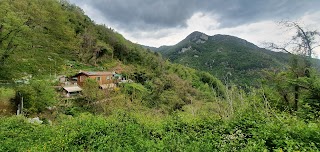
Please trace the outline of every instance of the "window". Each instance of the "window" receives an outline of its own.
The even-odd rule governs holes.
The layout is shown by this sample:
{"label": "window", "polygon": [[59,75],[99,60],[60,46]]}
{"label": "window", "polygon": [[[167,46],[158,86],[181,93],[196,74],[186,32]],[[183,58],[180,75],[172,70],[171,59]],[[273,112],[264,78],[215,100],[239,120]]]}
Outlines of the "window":
{"label": "window", "polygon": [[99,81],[102,79],[100,77],[96,77],[96,80]]}

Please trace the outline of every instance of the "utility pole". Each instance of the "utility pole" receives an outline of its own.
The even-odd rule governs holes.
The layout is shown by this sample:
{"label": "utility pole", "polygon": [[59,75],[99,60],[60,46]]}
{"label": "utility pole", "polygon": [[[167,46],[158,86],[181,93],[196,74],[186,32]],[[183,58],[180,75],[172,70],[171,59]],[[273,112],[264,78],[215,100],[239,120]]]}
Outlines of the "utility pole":
{"label": "utility pole", "polygon": [[21,112],[19,112],[23,115],[24,114],[23,111],[23,101],[24,99],[22,95],[21,96]]}
{"label": "utility pole", "polygon": [[18,92],[19,100],[20,98],[19,103],[17,109],[17,115],[21,115],[22,114],[23,116],[23,99],[24,101],[22,94],[21,96],[21,92]]}

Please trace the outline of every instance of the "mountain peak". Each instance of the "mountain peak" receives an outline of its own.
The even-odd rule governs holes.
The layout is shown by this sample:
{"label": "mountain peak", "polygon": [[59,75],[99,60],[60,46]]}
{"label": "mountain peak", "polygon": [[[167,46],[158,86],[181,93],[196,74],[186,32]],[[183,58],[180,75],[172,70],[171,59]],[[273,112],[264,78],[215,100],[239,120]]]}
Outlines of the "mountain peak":
{"label": "mountain peak", "polygon": [[204,33],[199,31],[195,31],[193,32],[186,37],[198,37],[204,35],[205,36],[209,36]]}
{"label": "mountain peak", "polygon": [[199,31],[195,31],[190,34],[189,35],[189,36],[194,35],[198,35],[202,34],[207,35],[204,33]]}
{"label": "mountain peak", "polygon": [[197,31],[195,31],[193,32],[187,36],[186,40],[191,41],[198,43],[205,43],[209,38],[209,36],[204,33]]}

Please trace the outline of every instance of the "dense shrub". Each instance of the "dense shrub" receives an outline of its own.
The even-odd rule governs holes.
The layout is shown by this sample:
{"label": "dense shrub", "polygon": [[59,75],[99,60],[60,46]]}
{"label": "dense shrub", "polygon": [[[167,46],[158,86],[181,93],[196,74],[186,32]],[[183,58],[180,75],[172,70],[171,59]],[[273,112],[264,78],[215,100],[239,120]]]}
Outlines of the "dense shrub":
{"label": "dense shrub", "polygon": [[53,105],[58,102],[57,101],[57,94],[55,90],[48,83],[44,81],[32,81],[31,84],[27,84],[20,86],[17,87],[18,96],[19,94],[23,97],[25,112],[30,113],[28,114],[41,112],[44,110],[48,107]]}
{"label": "dense shrub", "polygon": [[96,116],[86,113],[81,114],[77,118],[61,116],[55,125],[43,125],[29,123],[25,118],[19,117],[0,118],[0,138],[4,140],[0,140],[0,151],[102,151],[263,151],[267,150],[271,151],[275,150],[296,151],[318,151],[320,147],[319,123],[313,122],[307,123],[287,114],[278,114],[277,117],[260,113],[256,113],[257,111],[248,109],[245,113],[240,114],[229,120],[224,120],[207,117],[196,117],[198,119],[188,120],[178,113],[174,113],[169,117],[158,123],[152,123],[153,120],[141,119],[144,117],[139,117],[133,115],[128,112],[121,110],[108,117]]}

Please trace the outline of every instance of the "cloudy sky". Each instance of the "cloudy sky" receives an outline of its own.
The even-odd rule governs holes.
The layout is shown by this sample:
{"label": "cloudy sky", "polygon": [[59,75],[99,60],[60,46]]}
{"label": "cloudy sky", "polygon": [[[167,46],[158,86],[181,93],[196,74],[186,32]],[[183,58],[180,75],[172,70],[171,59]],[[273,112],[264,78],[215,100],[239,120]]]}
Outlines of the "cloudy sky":
{"label": "cloudy sky", "polygon": [[[233,35],[245,39],[262,47],[264,42],[284,43],[294,34],[295,30],[290,30],[278,24],[279,21],[288,20],[297,22],[306,29],[311,30],[320,30],[320,0],[70,0],[70,2],[75,4],[83,9],[87,15],[93,19],[96,23],[103,24],[114,29],[123,35],[132,42],[150,46],[172,45],[177,43],[194,31],[200,31],[209,35],[222,34]],[[319,53],[320,56],[320,49],[318,49]]]}

